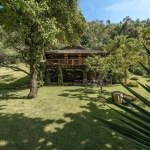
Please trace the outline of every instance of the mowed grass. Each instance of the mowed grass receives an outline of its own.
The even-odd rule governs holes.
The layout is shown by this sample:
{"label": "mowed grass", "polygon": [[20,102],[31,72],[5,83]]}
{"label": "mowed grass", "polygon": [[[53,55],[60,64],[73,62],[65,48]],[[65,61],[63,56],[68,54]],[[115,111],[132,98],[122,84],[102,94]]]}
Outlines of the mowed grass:
{"label": "mowed grass", "polygon": [[[14,71],[11,69],[4,67],[0,67],[0,89],[6,89],[15,88],[23,86],[26,86],[29,82],[29,76],[23,72],[19,71]],[[23,69],[28,72],[29,68],[28,68],[23,64],[19,64],[19,66],[22,70]]]}
{"label": "mowed grass", "polygon": [[[100,97],[103,96],[107,98],[111,96],[111,92],[117,90],[128,93],[122,86],[118,85],[114,85],[110,87],[104,87],[104,92],[102,93],[99,92],[99,87],[92,87],[70,86],[46,86],[39,89],[37,98],[31,100],[27,100],[26,96],[30,90],[26,88],[10,89],[1,89],[0,94],[0,149],[3,150],[131,150],[141,150],[141,147],[119,136],[113,132],[104,128],[102,124],[96,120],[92,117],[95,116],[115,122],[120,123],[116,118],[122,118],[112,110],[105,105],[105,101]],[[22,84],[28,81],[22,80],[17,77],[18,73],[12,71],[12,76],[10,77],[16,78],[14,82],[15,84],[20,85],[19,80]],[[147,78],[140,77],[140,81],[148,84]],[[142,87],[137,88],[133,88],[141,93]],[[12,82],[8,82],[7,86],[11,85],[12,87]],[[147,92],[143,95],[148,97]],[[24,79],[23,74],[22,75],[21,79]]]}

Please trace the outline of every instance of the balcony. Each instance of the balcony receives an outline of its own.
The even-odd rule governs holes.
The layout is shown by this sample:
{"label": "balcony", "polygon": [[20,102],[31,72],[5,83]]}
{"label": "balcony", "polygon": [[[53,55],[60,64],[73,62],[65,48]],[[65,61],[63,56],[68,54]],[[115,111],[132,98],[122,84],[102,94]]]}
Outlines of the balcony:
{"label": "balcony", "polygon": [[48,65],[61,66],[65,66],[63,65],[68,66],[83,65],[85,65],[85,59],[46,59],[46,64]]}

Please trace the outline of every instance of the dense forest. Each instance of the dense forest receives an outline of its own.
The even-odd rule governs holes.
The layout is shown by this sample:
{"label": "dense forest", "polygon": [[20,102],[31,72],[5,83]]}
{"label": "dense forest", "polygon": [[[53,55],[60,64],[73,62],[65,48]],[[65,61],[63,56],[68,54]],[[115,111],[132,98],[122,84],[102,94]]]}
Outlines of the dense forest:
{"label": "dense forest", "polygon": [[92,69],[101,72],[99,71],[105,72],[102,70],[110,70],[110,68],[113,68],[112,73],[114,77],[120,78],[124,77],[126,82],[128,71],[133,72],[138,75],[143,75],[144,73],[143,69],[139,66],[139,61],[148,67],[150,66],[150,61],[146,49],[148,49],[150,41],[150,21],[149,19],[141,21],[138,19],[134,21],[128,16],[125,18],[117,24],[113,24],[109,19],[105,24],[101,20],[97,20],[90,22],[87,23],[87,29],[83,35],[81,39],[81,45],[87,48],[99,50],[104,52],[108,55],[107,60],[106,59],[101,59],[96,60],[96,57],[89,59],[88,63],[99,64],[99,67]]}
{"label": "dense forest", "polygon": [[[139,64],[139,61],[148,67],[150,66],[150,62],[149,57],[146,50],[149,46],[149,41],[150,31],[149,24],[150,26],[150,21],[149,19],[141,21],[138,19],[134,21],[128,16],[119,22],[121,23],[115,24],[111,23],[109,19],[105,24],[102,20],[97,20],[90,22],[87,23],[87,29],[83,35],[81,39],[81,45],[87,48],[99,50],[104,52],[108,55],[107,60],[102,58],[97,60],[94,56],[93,59],[89,59],[88,63],[93,61],[93,64],[99,64],[99,68],[96,68],[98,72],[106,70],[111,70],[108,68],[113,68],[112,72],[112,76],[115,78],[119,78],[120,79],[124,77],[125,77],[125,83],[127,77],[128,71],[129,71],[138,75],[142,75],[146,72],[142,69]],[[94,71],[96,69],[94,68],[93,68]]]}

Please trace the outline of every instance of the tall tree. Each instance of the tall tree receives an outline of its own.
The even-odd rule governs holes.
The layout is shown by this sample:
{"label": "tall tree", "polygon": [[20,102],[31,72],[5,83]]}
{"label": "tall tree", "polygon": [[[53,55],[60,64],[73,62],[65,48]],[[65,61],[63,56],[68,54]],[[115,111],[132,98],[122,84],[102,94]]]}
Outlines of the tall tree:
{"label": "tall tree", "polygon": [[14,43],[19,45],[20,51],[23,57],[30,66],[30,78],[31,76],[30,85],[30,90],[28,98],[35,98],[37,95],[37,81],[38,69],[40,61],[44,57],[45,51],[49,48],[54,48],[58,43],[62,43],[68,45],[75,45],[79,44],[79,38],[83,33],[86,27],[85,20],[81,13],[78,9],[78,0],[70,0],[66,1],[58,0],[16,0],[12,1],[8,0],[1,0],[1,4],[4,8],[0,10],[0,15],[1,23],[4,27],[5,31],[10,32],[18,32],[14,38]]}
{"label": "tall tree", "polygon": [[105,44],[108,39],[109,39],[110,35],[110,34],[112,31],[114,27],[114,25],[110,23],[110,22],[109,20],[106,26],[103,22],[104,21],[98,20],[94,20],[96,21],[89,22],[87,23],[88,27],[86,31],[83,35],[81,39],[81,44],[86,47],[91,49],[104,50]]}
{"label": "tall tree", "polygon": [[124,77],[124,81],[126,84],[127,80],[127,71],[129,67],[137,64],[139,56],[138,49],[137,41],[135,39],[131,38],[127,38],[127,36],[126,36],[120,35],[122,36],[117,36],[116,35],[115,40],[117,40],[118,44],[118,46],[116,50],[111,53],[110,52],[109,59],[110,59],[112,63],[115,67],[111,67],[114,69],[112,69],[112,73],[117,71],[118,73],[118,75],[125,74],[123,75]]}

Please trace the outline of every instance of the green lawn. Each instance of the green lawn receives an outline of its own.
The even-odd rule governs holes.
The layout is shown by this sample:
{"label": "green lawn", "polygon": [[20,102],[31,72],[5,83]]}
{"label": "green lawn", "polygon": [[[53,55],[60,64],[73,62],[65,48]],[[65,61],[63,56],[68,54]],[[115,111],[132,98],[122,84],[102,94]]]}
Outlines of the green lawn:
{"label": "green lawn", "polygon": [[[102,124],[96,121],[92,116],[97,116],[114,122],[121,123],[115,118],[122,118],[120,116],[106,106],[101,96],[110,97],[110,92],[117,90],[128,93],[124,88],[119,85],[114,85],[110,87],[104,87],[104,92],[100,95],[98,87],[91,87],[69,86],[55,86],[43,87],[39,89],[38,97],[32,100],[28,100],[25,98],[29,91],[27,88],[9,89],[5,88],[22,85],[20,84],[29,81],[27,76],[25,80],[25,75],[22,73],[16,73],[10,70],[6,73],[5,68],[0,68],[0,70],[5,70],[5,75],[9,75],[10,80],[9,81],[2,74],[0,71],[0,77],[3,77],[3,83],[1,83],[0,96],[0,150],[131,150],[141,150],[141,147],[117,135],[109,130],[103,128]],[[140,81],[148,84],[147,79],[140,77]],[[141,93],[145,91],[140,88],[133,88]],[[144,96],[148,97],[148,93],[144,93]]]}
{"label": "green lawn", "polygon": [[[7,89],[14,88],[18,87],[23,86],[23,87],[27,85],[28,82],[29,84],[29,76],[23,72],[19,71],[16,71],[16,72],[11,69],[9,69],[4,67],[0,67],[0,89]],[[28,68],[23,64],[20,64],[19,66],[20,68],[25,70],[27,71],[30,69]]]}

